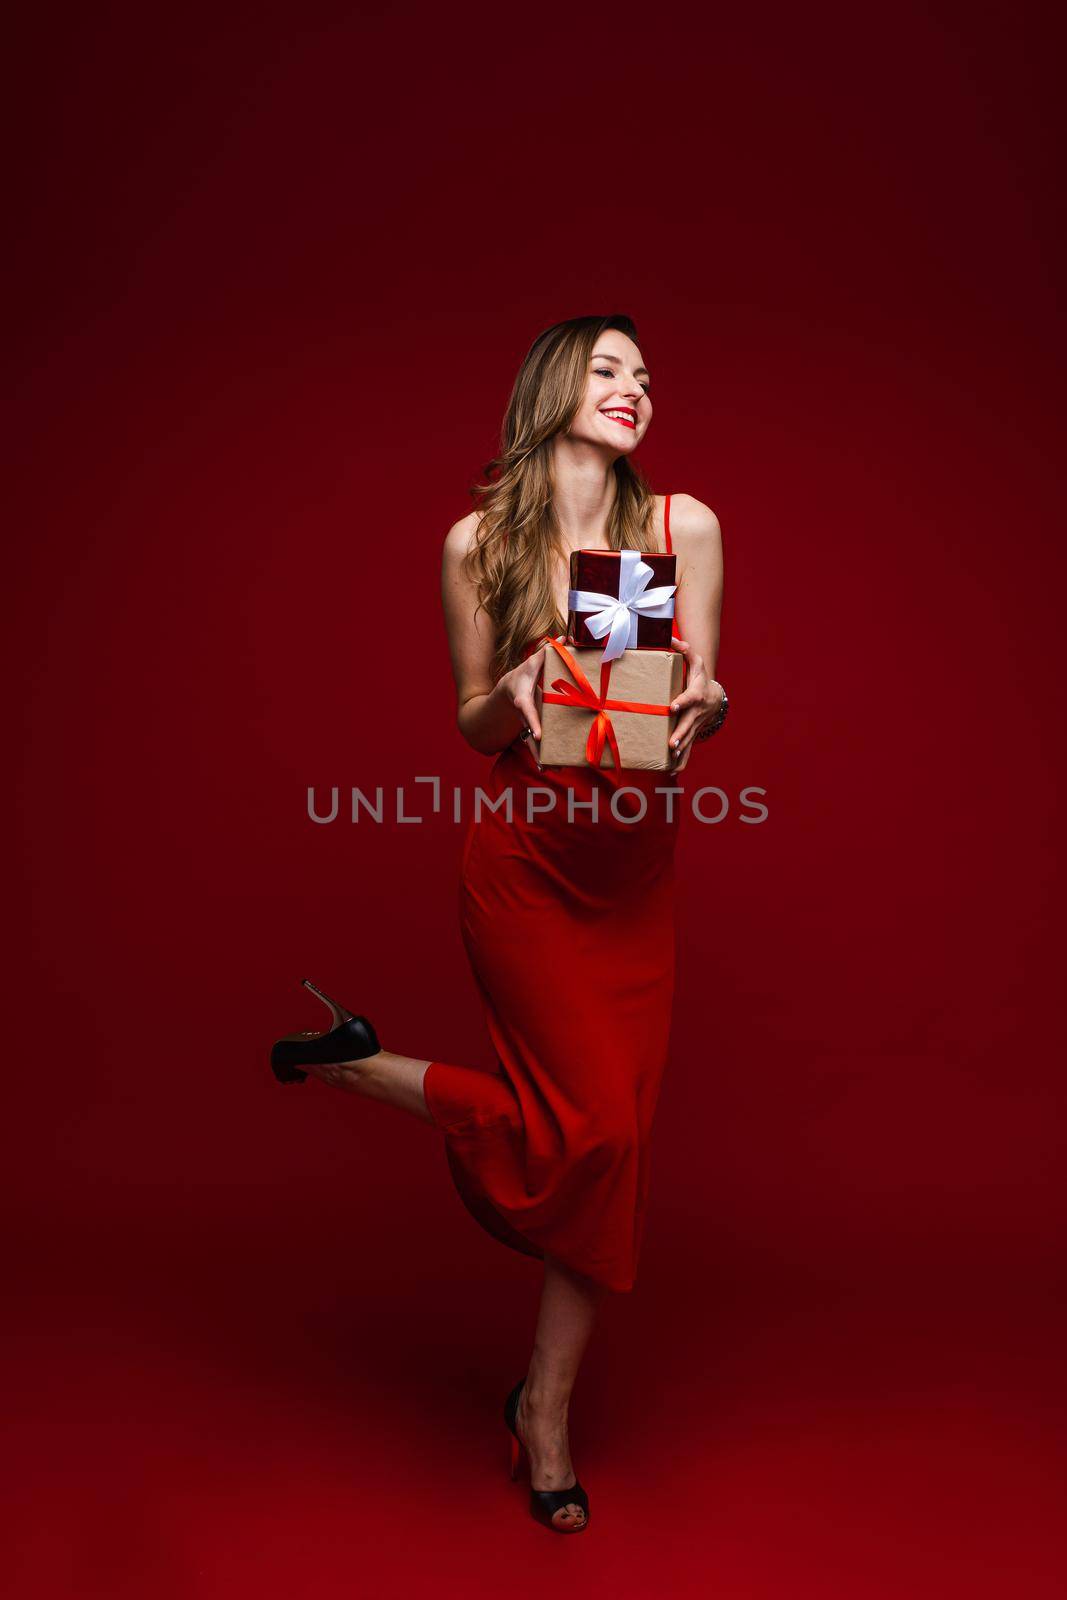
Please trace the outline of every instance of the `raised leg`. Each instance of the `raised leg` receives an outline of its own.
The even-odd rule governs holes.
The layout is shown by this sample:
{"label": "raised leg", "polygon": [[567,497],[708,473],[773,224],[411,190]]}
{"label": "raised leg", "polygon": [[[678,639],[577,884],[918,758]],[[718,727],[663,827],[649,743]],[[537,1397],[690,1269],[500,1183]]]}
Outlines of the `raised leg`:
{"label": "raised leg", "polygon": [[335,1065],[311,1066],[306,1069],[310,1074],[335,1087],[389,1103],[425,1121],[433,1122],[423,1091],[423,1079],[430,1062],[384,1050],[354,1062]]}

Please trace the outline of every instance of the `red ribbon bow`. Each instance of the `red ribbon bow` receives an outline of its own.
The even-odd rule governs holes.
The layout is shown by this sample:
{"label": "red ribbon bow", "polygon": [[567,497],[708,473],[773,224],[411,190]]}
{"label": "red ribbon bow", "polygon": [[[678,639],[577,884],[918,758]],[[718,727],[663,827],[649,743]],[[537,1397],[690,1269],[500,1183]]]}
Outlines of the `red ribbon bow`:
{"label": "red ribbon bow", "polygon": [[560,677],[552,682],[554,692],[542,691],[542,702],[562,703],[580,709],[592,710],[595,714],[586,743],[586,760],[595,767],[600,768],[605,742],[610,746],[616,773],[622,772],[622,764],[616,734],[608,710],[620,710],[667,716],[670,712],[670,706],[609,698],[608,693],[613,662],[602,662],[600,669],[600,693],[596,693],[589,681],[568,650],[550,635],[540,642],[552,646],[564,661],[575,681]]}

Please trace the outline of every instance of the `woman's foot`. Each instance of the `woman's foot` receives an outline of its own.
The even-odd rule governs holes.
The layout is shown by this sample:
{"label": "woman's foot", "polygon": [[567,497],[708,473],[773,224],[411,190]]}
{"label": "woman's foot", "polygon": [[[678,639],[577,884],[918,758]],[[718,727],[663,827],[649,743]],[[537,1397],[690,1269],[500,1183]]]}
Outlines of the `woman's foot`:
{"label": "woman's foot", "polygon": [[[521,1390],[515,1420],[516,1429],[529,1456],[532,1490],[564,1490],[574,1486],[577,1480],[570,1455],[566,1406],[547,1404],[531,1393],[528,1381]],[[568,1531],[584,1526],[586,1518],[584,1508],[576,1502],[568,1502],[553,1515],[552,1522]]]}
{"label": "woman's foot", "polygon": [[353,1061],[333,1064],[309,1065],[304,1069],[311,1075],[330,1086],[339,1088],[347,1092],[365,1093],[368,1079],[373,1069],[374,1062],[384,1056],[385,1051],[379,1051],[373,1055]]}

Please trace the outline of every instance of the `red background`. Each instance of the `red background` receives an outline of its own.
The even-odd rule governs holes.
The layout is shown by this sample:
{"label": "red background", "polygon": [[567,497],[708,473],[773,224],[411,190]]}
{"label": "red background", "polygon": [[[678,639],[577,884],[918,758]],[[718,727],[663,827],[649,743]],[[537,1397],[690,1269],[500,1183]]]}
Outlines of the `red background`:
{"label": "red background", "polygon": [[[1062,1154],[1058,656],[1063,560],[1054,510],[1054,372],[1062,341],[1052,201],[1057,55],[1041,12],[902,5],[878,15],[843,7],[756,12],[303,6],[50,14],[20,43],[14,128],[14,403],[7,425],[16,501],[7,558],[18,968],[7,1028],[8,1338],[10,1576],[19,1595],[532,1594],[599,1580],[618,1593],[763,1597],[1058,1594],[1066,1565],[1052,1515],[1062,1484]],[[415,826],[311,825],[306,785],[408,785],[427,773],[471,789],[486,764],[459,740],[438,593],[441,539],[490,453],[514,369],[535,333],[560,317],[615,309],[634,315],[655,386],[656,419],[641,459],[657,489],[696,494],[720,514],[727,568],[719,675],[732,696],[728,732],[695,753],[685,781],[721,785],[735,803],[720,826],[682,826],[679,990],[639,1286],[606,1307],[575,1394],[571,1438],[595,1516],[587,1537],[553,1543],[506,1479],[502,1400],[527,1357],[538,1269],[481,1233],[460,1206],[434,1131],[357,1097],[277,1087],[266,1065],[272,1037],[320,1021],[295,984],[306,973],[371,1019],[393,1049],[489,1064],[454,911],[461,831],[443,816]],[[767,789],[768,822],[742,825],[735,798],[746,783]]]}

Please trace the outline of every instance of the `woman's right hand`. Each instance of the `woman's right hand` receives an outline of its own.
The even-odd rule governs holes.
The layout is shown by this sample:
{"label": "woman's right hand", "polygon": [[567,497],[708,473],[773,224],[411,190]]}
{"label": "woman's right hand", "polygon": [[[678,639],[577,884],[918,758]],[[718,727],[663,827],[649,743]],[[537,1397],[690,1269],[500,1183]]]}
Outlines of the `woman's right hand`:
{"label": "woman's right hand", "polygon": [[539,649],[500,678],[496,687],[498,695],[511,705],[535,739],[541,740],[541,728],[535,701],[534,690],[541,677],[546,646],[542,645]]}

